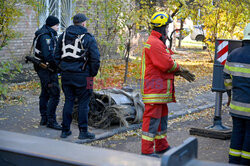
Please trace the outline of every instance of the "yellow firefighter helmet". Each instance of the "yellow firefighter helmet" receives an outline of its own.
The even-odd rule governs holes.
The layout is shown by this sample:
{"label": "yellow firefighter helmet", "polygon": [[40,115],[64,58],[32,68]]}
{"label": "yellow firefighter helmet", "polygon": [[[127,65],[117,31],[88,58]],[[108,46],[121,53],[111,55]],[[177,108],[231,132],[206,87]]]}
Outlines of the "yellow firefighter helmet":
{"label": "yellow firefighter helmet", "polygon": [[151,18],[151,24],[155,27],[160,27],[173,22],[173,20],[171,16],[170,15],[163,12],[157,12],[153,14]]}

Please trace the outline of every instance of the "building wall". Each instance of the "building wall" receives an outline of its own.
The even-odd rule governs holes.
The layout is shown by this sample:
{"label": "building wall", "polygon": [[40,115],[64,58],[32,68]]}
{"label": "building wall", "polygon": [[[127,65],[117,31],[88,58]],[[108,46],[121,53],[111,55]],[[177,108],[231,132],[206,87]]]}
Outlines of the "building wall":
{"label": "building wall", "polygon": [[[13,27],[16,31],[21,33],[23,35],[19,38],[17,38],[10,41],[8,45],[0,50],[0,61],[12,60],[13,58],[16,60],[25,62],[24,61],[24,56],[28,55],[30,51],[35,32],[38,28],[36,14],[29,6],[22,6],[23,11],[23,15],[19,19],[20,21]],[[131,51],[130,55],[140,55],[143,45],[144,42],[146,42],[148,35],[143,31],[139,33],[134,35],[132,40],[131,43]],[[81,12],[86,13],[92,11],[82,11],[83,8],[87,9],[86,0],[77,0],[76,3],[75,7],[75,11],[73,15],[81,11]],[[119,56],[117,52],[117,46],[114,46],[110,51],[109,53],[109,57]],[[95,35],[95,28],[101,29],[100,28],[102,27],[96,27],[92,25],[94,24],[88,24],[87,28],[88,28],[89,32]],[[99,15],[102,15],[102,11],[100,11]],[[102,57],[107,57],[107,55],[102,55]],[[116,41],[119,42],[119,40],[117,37]],[[99,33],[103,33],[102,29]],[[94,16],[96,13],[95,14],[92,13]]]}
{"label": "building wall", "polygon": [[0,49],[0,61],[12,60],[13,58],[18,61],[22,60],[24,56],[28,54],[30,50],[34,36],[34,32],[37,30],[37,26],[36,13],[30,8],[32,7],[26,6],[25,5],[21,7],[23,10],[23,17],[22,15],[19,19],[19,22],[12,28],[15,30],[21,33],[21,37],[9,41],[7,46],[3,47],[1,51]]}

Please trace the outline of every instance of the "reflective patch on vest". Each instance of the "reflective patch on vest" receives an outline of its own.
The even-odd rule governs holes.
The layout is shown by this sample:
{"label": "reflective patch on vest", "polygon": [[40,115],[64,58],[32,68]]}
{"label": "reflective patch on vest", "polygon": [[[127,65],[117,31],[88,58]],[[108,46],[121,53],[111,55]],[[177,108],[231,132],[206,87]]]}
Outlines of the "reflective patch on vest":
{"label": "reflective patch on vest", "polygon": [[52,44],[51,43],[51,39],[46,39],[47,46],[48,45]]}
{"label": "reflective patch on vest", "polygon": [[[82,51],[84,51],[84,49],[82,45],[83,41],[84,43],[83,36],[84,38],[85,34],[79,36],[75,39],[74,44],[67,44],[66,46],[65,41],[65,37],[66,33],[65,31],[63,36],[62,43],[62,48],[63,54],[61,58],[70,57],[76,59],[82,58],[80,57],[82,56],[78,54]],[[68,52],[67,49],[71,49],[72,51],[73,52]],[[79,47],[78,45],[80,45],[80,49]]]}

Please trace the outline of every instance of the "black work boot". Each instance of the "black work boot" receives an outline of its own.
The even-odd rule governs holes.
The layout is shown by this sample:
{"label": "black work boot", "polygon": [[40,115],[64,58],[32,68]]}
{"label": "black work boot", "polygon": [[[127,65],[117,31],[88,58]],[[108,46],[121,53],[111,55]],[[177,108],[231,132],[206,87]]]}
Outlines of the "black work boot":
{"label": "black work boot", "polygon": [[155,151],[156,154],[163,154],[172,148],[169,146],[167,146],[169,147],[164,150],[160,151]]}
{"label": "black work boot", "polygon": [[151,157],[160,158],[160,156],[154,153],[148,154],[141,153],[141,155],[147,156]]}
{"label": "black work boot", "polygon": [[40,123],[41,126],[43,126],[47,124],[47,117],[46,116],[42,116]]}
{"label": "black work boot", "polygon": [[91,133],[87,131],[80,130],[79,136],[78,139],[94,139],[95,138],[95,134]]}
{"label": "black work boot", "polygon": [[62,132],[60,136],[62,138],[67,138],[68,136],[72,134],[73,133],[69,130],[62,130]]}
{"label": "black work boot", "polygon": [[50,128],[58,130],[62,130],[62,126],[58,124],[56,120],[52,119],[54,120],[48,120],[47,125],[48,128]]}

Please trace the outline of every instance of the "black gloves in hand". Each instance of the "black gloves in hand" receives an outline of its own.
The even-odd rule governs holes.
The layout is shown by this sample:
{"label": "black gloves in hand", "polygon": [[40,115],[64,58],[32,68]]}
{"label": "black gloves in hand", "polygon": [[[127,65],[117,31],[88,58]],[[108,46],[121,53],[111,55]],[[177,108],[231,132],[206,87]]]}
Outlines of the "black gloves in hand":
{"label": "black gloves in hand", "polygon": [[187,81],[191,82],[195,80],[195,75],[193,74],[188,70],[184,68],[180,67],[180,70],[176,72],[175,71],[175,76],[180,76],[187,80]]}

